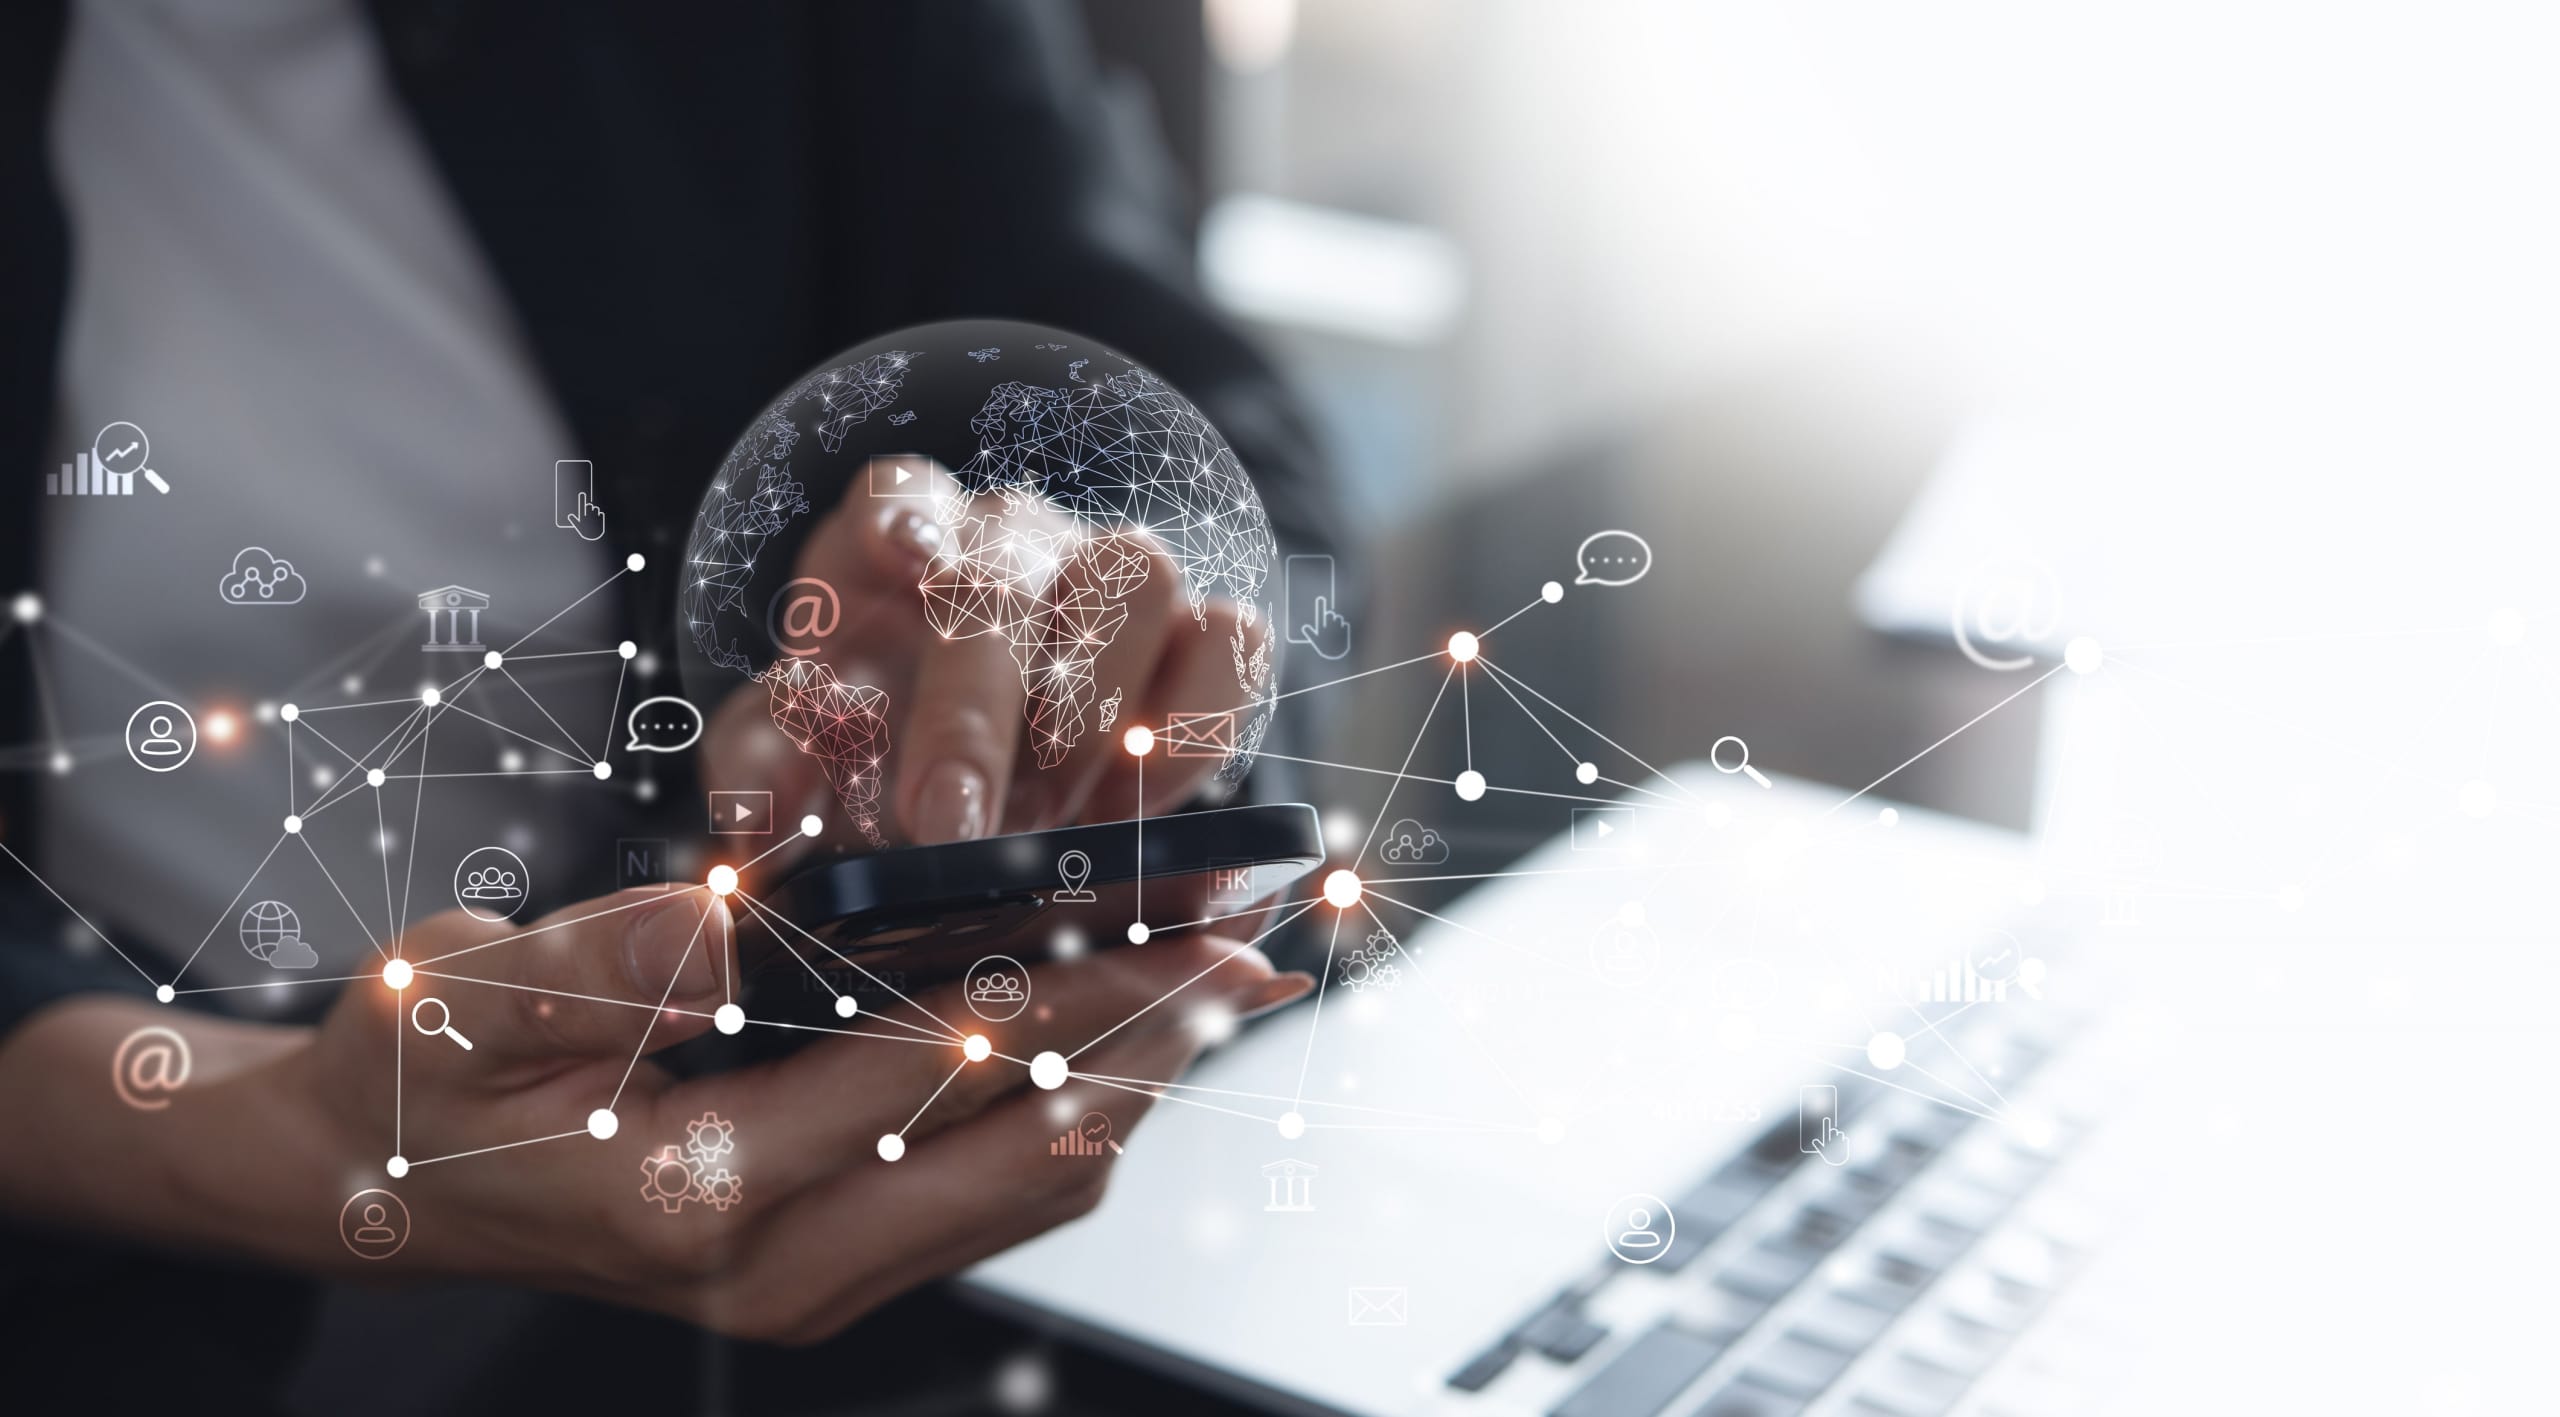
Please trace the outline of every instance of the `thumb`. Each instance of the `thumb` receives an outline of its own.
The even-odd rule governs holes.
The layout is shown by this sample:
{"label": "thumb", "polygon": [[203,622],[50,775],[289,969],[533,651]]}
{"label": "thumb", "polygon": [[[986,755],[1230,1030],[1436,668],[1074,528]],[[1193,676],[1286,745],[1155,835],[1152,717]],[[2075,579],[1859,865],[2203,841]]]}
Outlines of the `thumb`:
{"label": "thumb", "polygon": [[407,951],[419,977],[404,994],[404,1007],[432,992],[444,998],[477,1047],[498,1058],[627,1055],[645,1039],[650,1052],[705,1032],[735,970],[729,954],[734,934],[726,906],[701,886],[681,890],[636,889],[576,904],[518,930],[437,951],[427,947],[430,933],[450,940],[473,921],[456,911],[434,918],[412,934]]}

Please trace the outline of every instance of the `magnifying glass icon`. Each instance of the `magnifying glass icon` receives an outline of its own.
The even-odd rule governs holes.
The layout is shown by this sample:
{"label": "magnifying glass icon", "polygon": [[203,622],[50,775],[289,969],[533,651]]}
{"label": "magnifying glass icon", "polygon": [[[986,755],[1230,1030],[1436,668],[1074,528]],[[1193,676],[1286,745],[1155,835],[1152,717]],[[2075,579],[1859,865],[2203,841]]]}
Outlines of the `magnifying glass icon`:
{"label": "magnifying glass icon", "polygon": [[[412,1025],[423,1034],[441,1034],[450,1038],[467,1051],[474,1047],[469,1039],[451,1027],[449,1007],[440,998],[428,997],[418,1001],[411,1011]],[[439,1022],[432,1027],[425,1021],[424,1012],[431,1005],[438,1011]]]}
{"label": "magnifying glass icon", "polygon": [[92,458],[94,467],[127,479],[137,474],[163,495],[170,491],[169,484],[157,471],[149,467],[150,446],[147,434],[137,425],[124,420],[105,425],[93,441]]}
{"label": "magnifying glass icon", "polygon": [[[1719,771],[1727,774],[1742,773],[1762,788],[1769,788],[1773,785],[1768,778],[1749,764],[1747,744],[1737,736],[1728,735],[1718,739],[1710,747],[1710,763]],[[1736,762],[1730,766],[1722,761],[1722,750],[1728,743],[1736,748]]]}

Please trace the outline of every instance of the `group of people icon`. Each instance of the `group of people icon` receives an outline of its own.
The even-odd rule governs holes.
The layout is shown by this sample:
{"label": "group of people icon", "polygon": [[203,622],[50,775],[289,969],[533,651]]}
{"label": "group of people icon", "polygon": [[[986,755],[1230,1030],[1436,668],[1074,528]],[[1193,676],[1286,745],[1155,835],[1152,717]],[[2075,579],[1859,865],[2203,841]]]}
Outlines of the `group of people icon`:
{"label": "group of people icon", "polygon": [[524,891],[515,873],[504,868],[494,866],[467,873],[461,893],[465,900],[496,902],[513,902],[522,900]]}

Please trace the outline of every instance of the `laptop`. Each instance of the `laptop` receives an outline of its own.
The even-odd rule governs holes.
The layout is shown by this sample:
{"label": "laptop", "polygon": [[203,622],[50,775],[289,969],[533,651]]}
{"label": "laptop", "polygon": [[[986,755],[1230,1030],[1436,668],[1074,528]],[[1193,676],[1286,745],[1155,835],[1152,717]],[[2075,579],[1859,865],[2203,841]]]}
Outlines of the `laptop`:
{"label": "laptop", "polygon": [[2036,1355],[2039,1323],[2099,1240],[2083,1161],[2104,1093],[2071,1044],[2089,1038],[2069,938],[2009,918],[2034,878],[2021,836],[1782,777],[1765,786],[1696,763],[1651,780],[1602,823],[1585,820],[1448,906],[1425,913],[1400,899],[1430,867],[1387,868],[1339,922],[1322,997],[1257,1024],[1171,1085],[1071,1083],[1056,1104],[1067,1119],[1160,1092],[1094,1215],[979,1265],[963,1282],[973,1297],[1271,1412],[1718,1416],[2036,1411],[2067,1404]]}

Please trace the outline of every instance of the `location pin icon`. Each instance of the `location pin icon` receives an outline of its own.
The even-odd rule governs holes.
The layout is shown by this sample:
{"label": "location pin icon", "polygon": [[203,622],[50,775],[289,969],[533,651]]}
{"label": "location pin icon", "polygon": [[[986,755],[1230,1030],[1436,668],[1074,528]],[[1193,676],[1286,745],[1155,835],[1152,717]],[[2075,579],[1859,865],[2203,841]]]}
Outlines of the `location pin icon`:
{"label": "location pin icon", "polygon": [[1090,858],[1082,851],[1070,850],[1060,857],[1057,864],[1060,876],[1071,894],[1081,895],[1091,870]]}

